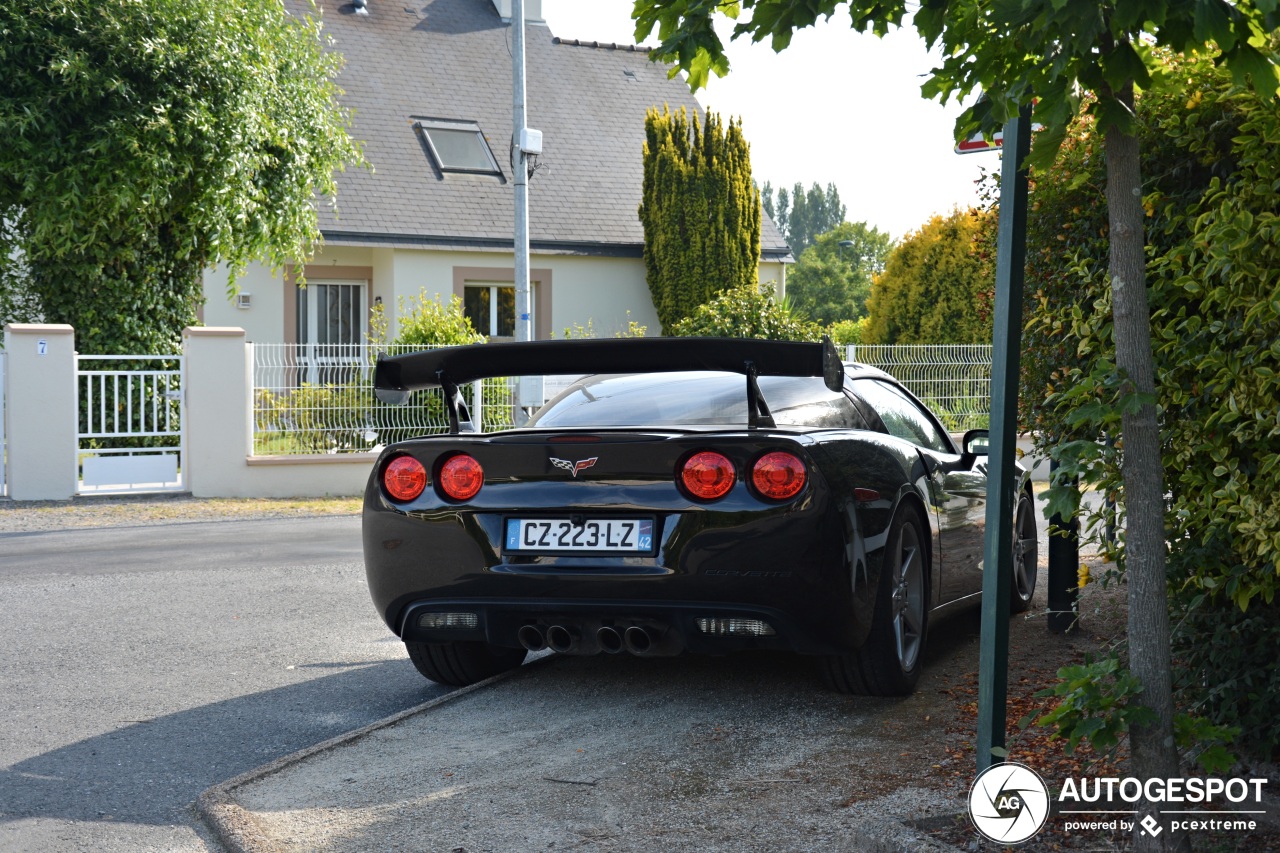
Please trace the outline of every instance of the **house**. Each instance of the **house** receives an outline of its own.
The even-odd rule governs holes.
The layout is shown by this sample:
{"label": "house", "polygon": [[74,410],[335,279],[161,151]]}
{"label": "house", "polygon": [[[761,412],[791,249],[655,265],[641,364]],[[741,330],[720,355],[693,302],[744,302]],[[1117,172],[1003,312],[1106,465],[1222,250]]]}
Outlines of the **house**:
{"label": "house", "polygon": [[[347,60],[339,81],[372,170],[351,169],[339,176],[338,211],[321,207],[322,250],[304,267],[308,286],[299,290],[290,269],[277,277],[259,266],[240,279],[240,295],[228,299],[225,269],[206,273],[203,321],[209,326],[242,326],[251,341],[293,344],[363,342],[372,304],[386,306],[393,327],[397,298],[426,294],[460,297],[477,330],[497,339],[514,335],[513,183],[509,152],[512,122],[509,0],[369,0],[362,13],[348,0],[317,0],[329,35]],[[570,325],[591,322],[598,333],[609,334],[635,320],[654,333],[660,328],[645,279],[642,227],[638,217],[643,169],[644,116],[650,106],[700,109],[682,81],[667,79],[667,68],[649,61],[645,48],[557,39],[540,18],[541,0],[526,0],[527,123],[543,132],[544,146],[529,184],[532,308],[535,338],[542,339]],[[762,227],[761,279],[783,292],[790,250],[767,216]]]}

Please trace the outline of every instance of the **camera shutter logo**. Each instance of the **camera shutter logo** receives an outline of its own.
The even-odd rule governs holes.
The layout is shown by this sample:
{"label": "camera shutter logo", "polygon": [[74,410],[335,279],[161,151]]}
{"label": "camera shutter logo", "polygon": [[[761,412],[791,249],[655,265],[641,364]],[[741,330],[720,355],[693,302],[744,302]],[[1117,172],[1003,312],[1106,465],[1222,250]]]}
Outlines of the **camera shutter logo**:
{"label": "camera shutter logo", "polygon": [[1027,840],[1039,832],[1048,818],[1051,800],[1047,786],[1038,773],[1023,765],[1015,763],[1006,763],[992,766],[978,775],[971,789],[968,804],[969,815],[978,832],[991,841],[1004,844],[1014,844]]}

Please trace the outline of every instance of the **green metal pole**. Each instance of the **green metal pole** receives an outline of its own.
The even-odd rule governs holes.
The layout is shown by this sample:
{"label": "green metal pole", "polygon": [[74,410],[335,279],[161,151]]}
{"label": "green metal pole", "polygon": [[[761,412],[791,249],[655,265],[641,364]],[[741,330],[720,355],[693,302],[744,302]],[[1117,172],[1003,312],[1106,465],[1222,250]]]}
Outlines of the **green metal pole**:
{"label": "green metal pole", "polygon": [[1024,164],[1030,141],[1030,109],[1025,107],[1019,116],[1008,120],[1004,130],[998,229],[993,346],[992,401],[989,448],[980,647],[977,752],[978,773],[1004,760],[1008,663],[1008,626],[1011,597],[1017,392],[1021,336],[1028,181]]}

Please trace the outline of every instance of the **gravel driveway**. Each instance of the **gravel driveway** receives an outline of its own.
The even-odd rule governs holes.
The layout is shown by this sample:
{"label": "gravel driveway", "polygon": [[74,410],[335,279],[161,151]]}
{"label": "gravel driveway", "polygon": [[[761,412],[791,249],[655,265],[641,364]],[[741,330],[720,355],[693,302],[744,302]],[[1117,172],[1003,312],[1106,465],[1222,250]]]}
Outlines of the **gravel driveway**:
{"label": "gravel driveway", "polygon": [[0,498],[0,533],[33,532],[94,527],[154,525],[193,521],[265,519],[325,515],[354,515],[360,512],[361,498],[279,499],[199,499],[184,495],[164,496],[146,496],[77,498],[70,501],[14,501]]}

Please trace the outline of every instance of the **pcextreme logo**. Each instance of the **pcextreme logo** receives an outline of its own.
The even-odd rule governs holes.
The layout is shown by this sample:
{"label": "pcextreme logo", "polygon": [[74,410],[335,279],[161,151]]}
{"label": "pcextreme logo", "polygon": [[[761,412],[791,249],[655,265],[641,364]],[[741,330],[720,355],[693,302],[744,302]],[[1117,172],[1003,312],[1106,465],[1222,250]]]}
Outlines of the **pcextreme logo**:
{"label": "pcextreme logo", "polygon": [[1051,800],[1048,788],[1041,776],[1029,767],[1015,763],[1006,763],[992,766],[978,775],[971,789],[968,802],[968,811],[975,828],[985,837],[997,843],[1014,844],[1027,840],[1039,832],[1048,818]]}

